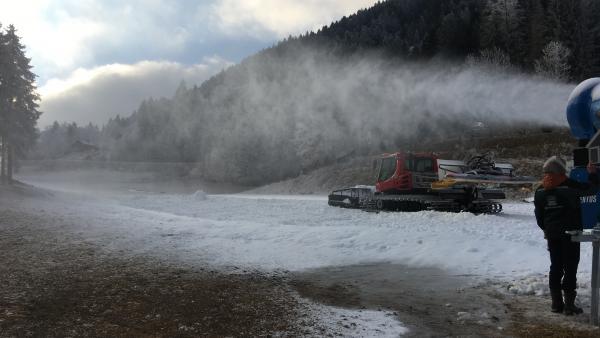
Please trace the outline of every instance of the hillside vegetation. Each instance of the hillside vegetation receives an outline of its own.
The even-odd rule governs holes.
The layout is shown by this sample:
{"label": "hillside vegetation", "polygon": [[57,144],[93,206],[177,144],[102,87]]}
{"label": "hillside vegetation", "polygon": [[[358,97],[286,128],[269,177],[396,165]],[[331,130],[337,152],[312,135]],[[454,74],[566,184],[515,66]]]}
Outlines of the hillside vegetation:
{"label": "hillside vegetation", "polygon": [[71,142],[55,147],[54,139],[81,138],[100,147],[102,159],[123,161],[197,162],[196,170],[208,179],[256,185],[283,180],[345,159],[401,149],[431,148],[435,145],[454,144],[475,126],[485,126],[484,136],[496,144],[484,147],[514,149],[521,145],[503,144],[497,136],[521,126],[564,126],[564,104],[572,86],[563,81],[584,79],[600,69],[600,60],[593,57],[600,49],[600,33],[594,21],[600,13],[600,5],[596,1],[512,0],[388,0],[325,27],[318,31],[287,39],[220,73],[199,86],[188,87],[183,83],[171,99],[146,99],[132,116],[113,118],[102,128],[57,124],[43,133],[36,157],[60,157]]}

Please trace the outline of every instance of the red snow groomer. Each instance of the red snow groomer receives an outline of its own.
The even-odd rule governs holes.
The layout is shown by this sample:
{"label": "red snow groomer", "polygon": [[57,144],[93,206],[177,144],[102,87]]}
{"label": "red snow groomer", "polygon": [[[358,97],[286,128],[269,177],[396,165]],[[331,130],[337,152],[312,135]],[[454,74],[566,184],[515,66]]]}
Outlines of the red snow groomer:
{"label": "red snow groomer", "polygon": [[482,157],[476,157],[480,164],[485,162],[487,166],[477,169],[469,160],[469,164],[461,161],[441,160],[433,153],[409,153],[400,152],[391,154],[384,154],[374,162],[375,189],[368,197],[358,198],[365,195],[364,186],[333,191],[329,196],[329,205],[340,206],[370,210],[405,211],[414,211],[431,210],[453,212],[465,211],[475,213],[498,213],[502,211],[502,205],[496,200],[505,199],[503,190],[486,188],[483,183],[495,184],[512,182],[527,183],[524,179],[517,180],[512,174],[512,167],[508,164],[500,164],[496,165],[490,161],[481,161]]}

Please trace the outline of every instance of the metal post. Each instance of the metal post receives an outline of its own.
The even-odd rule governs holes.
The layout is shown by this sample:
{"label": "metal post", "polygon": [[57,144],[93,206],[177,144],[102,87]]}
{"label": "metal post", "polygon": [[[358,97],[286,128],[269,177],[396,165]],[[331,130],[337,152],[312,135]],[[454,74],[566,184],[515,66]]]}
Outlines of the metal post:
{"label": "metal post", "polygon": [[600,289],[599,280],[600,276],[599,275],[600,241],[592,241],[593,249],[592,269],[591,284],[591,316],[590,320],[592,325],[598,326],[599,322],[598,309],[599,311],[599,293]]}
{"label": "metal post", "polygon": [[600,294],[600,225],[593,229],[581,231],[567,231],[567,234],[571,235],[571,240],[575,242],[592,242],[593,253],[592,260],[591,287],[591,300],[590,323],[595,326],[600,326],[599,310]]}

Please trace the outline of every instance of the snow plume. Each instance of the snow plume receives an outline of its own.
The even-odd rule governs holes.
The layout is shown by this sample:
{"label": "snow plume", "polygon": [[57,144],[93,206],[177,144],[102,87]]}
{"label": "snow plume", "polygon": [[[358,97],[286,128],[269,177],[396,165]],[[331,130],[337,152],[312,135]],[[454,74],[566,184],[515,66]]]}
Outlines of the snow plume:
{"label": "snow plume", "polygon": [[572,87],[535,77],[491,70],[487,68],[436,62],[420,63],[391,61],[375,56],[368,56],[340,58],[312,50],[299,49],[287,46],[263,52],[217,75],[196,89],[181,91],[170,101],[146,101],[126,124],[128,129],[115,134],[127,136],[115,142],[111,158],[202,162],[202,171],[217,180],[240,180],[244,183],[257,184],[286,178],[346,156],[396,150],[409,144],[423,144],[449,136],[461,135],[479,121],[487,125],[517,125],[529,122],[540,124],[565,125],[564,106]]}

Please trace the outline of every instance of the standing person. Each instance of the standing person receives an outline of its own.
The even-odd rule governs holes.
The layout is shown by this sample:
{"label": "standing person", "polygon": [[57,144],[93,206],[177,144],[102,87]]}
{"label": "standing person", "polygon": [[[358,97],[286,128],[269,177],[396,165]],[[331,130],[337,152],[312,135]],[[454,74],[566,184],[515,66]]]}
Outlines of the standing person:
{"label": "standing person", "polygon": [[594,189],[599,184],[595,166],[591,164],[587,167],[591,184],[574,181],[566,176],[566,163],[554,155],[544,163],[542,185],[536,190],[534,202],[535,206],[535,214],[538,226],[542,229],[547,240],[551,263],[549,275],[549,285],[552,301],[552,312],[562,312],[566,315],[580,314],[584,311],[575,304],[577,281],[576,277],[580,256],[580,243],[571,241],[570,237],[564,231],[577,230],[583,230],[582,223],[580,201],[580,196],[584,193]]}

